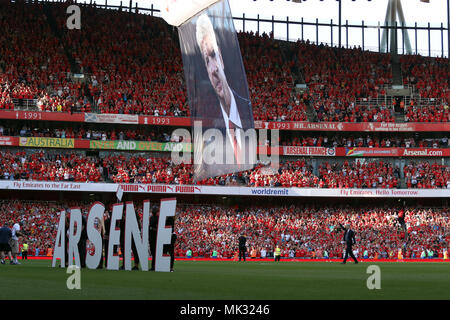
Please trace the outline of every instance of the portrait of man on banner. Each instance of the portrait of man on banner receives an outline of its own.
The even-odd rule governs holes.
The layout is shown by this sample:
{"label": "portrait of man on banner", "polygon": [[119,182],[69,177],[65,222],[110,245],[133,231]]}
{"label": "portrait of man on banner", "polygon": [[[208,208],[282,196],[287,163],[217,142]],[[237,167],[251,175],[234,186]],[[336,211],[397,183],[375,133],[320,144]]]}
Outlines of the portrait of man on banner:
{"label": "portrait of man on banner", "polygon": [[[256,161],[256,132],[254,132],[254,123],[246,76],[243,66],[239,45],[229,9],[228,3],[224,1],[213,6],[204,11],[180,27],[180,40],[182,51],[193,123],[201,123],[203,133],[209,129],[215,129],[221,135],[221,139],[204,135],[199,138],[194,134],[194,180],[251,169]],[[214,160],[208,159],[209,151],[214,151]],[[254,135],[249,134],[252,130]]]}

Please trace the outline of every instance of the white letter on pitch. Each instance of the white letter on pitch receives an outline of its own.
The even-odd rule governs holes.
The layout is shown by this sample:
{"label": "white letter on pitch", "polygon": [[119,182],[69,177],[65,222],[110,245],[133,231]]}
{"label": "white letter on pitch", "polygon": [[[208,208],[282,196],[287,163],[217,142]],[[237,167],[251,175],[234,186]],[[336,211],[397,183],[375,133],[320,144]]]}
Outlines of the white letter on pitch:
{"label": "white letter on pitch", "polygon": [[123,202],[118,204],[114,204],[113,209],[111,220],[110,230],[109,237],[109,242],[107,262],[107,270],[119,270],[119,256],[113,254],[113,250],[115,245],[120,245],[120,230],[116,230],[117,221],[122,219],[123,211]]}
{"label": "white letter on pitch", "polygon": [[99,265],[101,258],[103,247],[102,239],[101,234],[95,227],[95,223],[96,219],[101,222],[105,209],[104,205],[100,202],[96,202],[90,209],[87,224],[87,232],[88,238],[93,244],[95,248],[94,255],[87,254],[86,259],[86,266],[90,269],[96,269]]}
{"label": "white letter on pitch", "polygon": [[54,251],[52,263],[52,267],[56,267],[56,261],[59,257],[60,261],[60,267],[64,268],[65,266],[65,211],[61,211],[60,214],[60,218],[57,233],[54,249]]}
{"label": "white letter on pitch", "polygon": [[[82,219],[81,210],[78,208],[73,208],[70,212],[69,238],[68,259],[68,266],[73,265],[73,261],[75,258],[75,265],[81,266],[79,252],[78,248],[78,244],[80,240],[82,228]],[[75,222],[76,224],[76,235],[74,232]]]}
{"label": "white letter on pitch", "polygon": [[171,243],[172,228],[167,228],[166,225],[167,217],[175,216],[176,204],[176,199],[172,198],[173,199],[161,199],[160,212],[158,223],[158,229],[157,234],[155,270],[156,271],[170,272],[170,256],[163,256],[163,246]]}
{"label": "white letter on pitch", "polygon": [[[139,258],[141,266],[141,270],[148,271],[148,237],[149,205],[148,201],[144,203],[142,235],[142,237],[133,204],[132,202],[127,202],[126,205],[125,236],[125,250],[124,254],[125,264],[125,270],[131,270],[131,261],[132,241],[134,241]],[[138,257],[134,257],[135,260]]]}

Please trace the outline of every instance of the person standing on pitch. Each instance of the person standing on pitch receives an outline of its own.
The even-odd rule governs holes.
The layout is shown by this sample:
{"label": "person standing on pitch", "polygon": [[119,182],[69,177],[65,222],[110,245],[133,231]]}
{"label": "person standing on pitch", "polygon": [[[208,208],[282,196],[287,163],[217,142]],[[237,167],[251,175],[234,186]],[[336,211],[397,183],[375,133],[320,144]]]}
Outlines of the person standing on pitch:
{"label": "person standing on pitch", "polygon": [[119,222],[120,235],[119,237],[120,249],[120,253],[119,255],[122,261],[122,266],[118,269],[123,270],[125,269],[125,236],[126,216],[126,212],[125,214]]}
{"label": "person standing on pitch", "polygon": [[277,245],[274,251],[274,260],[275,262],[279,262],[281,257],[281,250],[278,245]]}
{"label": "person standing on pitch", "polygon": [[168,218],[168,224],[166,224],[172,228],[171,239],[171,243],[168,245],[166,245],[167,250],[164,252],[170,255],[170,272],[173,272],[174,261],[174,257],[175,245],[177,239],[177,235],[176,235],[174,226],[175,224],[175,217],[172,217]]}
{"label": "person standing on pitch", "polygon": [[102,238],[102,253],[100,263],[98,267],[98,269],[102,269],[104,264],[106,269],[107,265],[106,264],[107,259],[109,240],[109,236],[110,218],[108,210],[105,210],[103,217],[99,221],[99,226]]}
{"label": "person standing on pitch", "polygon": [[10,244],[12,256],[13,260],[12,259],[12,264],[20,265],[18,264],[20,264],[17,259],[17,257],[19,253],[19,241],[18,237],[24,235],[20,232],[22,224],[24,223],[20,222],[14,224],[11,230],[12,232],[12,236],[10,240]]}
{"label": "person standing on pitch", "polygon": [[158,211],[159,211],[158,207],[154,206],[152,209],[152,216],[150,217],[149,228],[149,242],[150,250],[152,257],[152,266],[150,270],[153,271],[155,270],[155,266],[156,246],[157,235],[158,223]]}
{"label": "person standing on pitch", "polygon": [[[134,261],[134,268],[133,266],[132,270],[139,270],[139,262],[140,264],[139,256],[137,250],[136,245],[134,241],[132,241],[132,250]],[[142,230],[141,226],[141,222],[137,211],[135,211],[135,218],[138,224],[139,231],[140,230]]]}
{"label": "person standing on pitch", "polygon": [[243,259],[244,263],[246,261],[245,254],[247,250],[246,245],[246,237],[243,235],[241,235],[238,240],[239,242],[239,260],[240,262],[242,257]]}
{"label": "person standing on pitch", "polygon": [[343,225],[339,223],[340,227],[344,230],[344,241],[346,244],[346,248],[344,258],[342,264],[345,264],[347,259],[349,255],[355,262],[355,264],[359,263],[353,253],[352,246],[356,243],[354,231],[351,229],[349,223],[344,226]]}
{"label": "person standing on pitch", "polygon": [[7,254],[10,260],[10,264],[13,264],[12,255],[11,256],[10,240],[12,237],[12,232],[8,225],[6,221],[4,225],[0,230],[0,252],[1,264],[5,264],[5,253]]}
{"label": "person standing on pitch", "polygon": [[87,231],[87,220],[84,214],[82,214],[81,232],[80,239],[77,246],[79,251],[81,268],[85,268],[86,266],[87,243],[88,238]]}
{"label": "person standing on pitch", "polygon": [[28,247],[29,247],[27,243],[25,243],[27,242],[23,243],[22,250],[22,260],[28,260]]}
{"label": "person standing on pitch", "polygon": [[65,217],[65,235],[64,239],[65,243],[65,267],[68,267],[69,263],[68,258],[68,252],[69,248],[68,247],[69,241],[70,215],[70,209],[66,207],[66,211],[67,213]]}

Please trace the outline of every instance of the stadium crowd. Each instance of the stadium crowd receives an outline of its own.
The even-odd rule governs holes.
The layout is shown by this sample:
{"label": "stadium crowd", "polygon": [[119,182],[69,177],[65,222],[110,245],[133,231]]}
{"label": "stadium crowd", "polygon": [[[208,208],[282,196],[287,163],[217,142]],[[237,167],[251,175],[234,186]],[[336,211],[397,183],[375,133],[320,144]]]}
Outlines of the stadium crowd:
{"label": "stadium crowd", "polygon": [[449,81],[450,73],[450,66],[447,58],[438,58],[423,57],[416,55],[401,55],[400,60],[402,71],[404,75],[403,80],[405,85],[414,85],[418,90],[421,97],[426,98],[441,99],[442,101],[447,103],[447,112],[448,110],[448,103],[450,100],[450,85]]}
{"label": "stadium crowd", "polygon": [[43,125],[39,127],[35,126],[25,125],[24,126],[22,120],[18,126],[4,126],[0,124],[0,136],[36,137],[65,138],[92,140],[125,140],[146,141],[169,142],[183,142],[183,137],[170,134],[170,131],[165,132],[157,127],[140,127],[136,129],[129,129],[113,128],[108,130],[95,127],[85,127],[76,128],[70,127],[50,128],[47,126]]}
{"label": "stadium crowd", "polygon": [[396,210],[380,208],[300,208],[296,207],[262,208],[252,207],[241,210],[237,208],[193,206],[183,209],[176,222],[176,228],[179,235],[178,254],[180,255],[188,249],[192,250],[194,256],[208,255],[213,249],[219,251],[222,256],[230,258],[235,254],[235,235],[246,234],[249,240],[248,247],[256,250],[256,258],[273,251],[276,244],[282,248],[282,257],[296,257],[323,258],[325,250],[329,257],[342,257],[342,234],[337,223],[350,223],[357,234],[357,249],[361,257],[366,249],[370,258],[390,258],[397,257],[397,250],[402,248],[404,256],[410,258],[419,257],[424,249],[432,249],[437,256],[442,256],[443,249],[448,247],[448,242],[450,238],[449,229],[448,211],[444,209],[426,209],[410,208],[406,210],[407,236],[397,225]]}
{"label": "stadium crowd", "polygon": [[319,182],[319,188],[325,187],[332,188],[388,188],[390,189],[399,187],[400,173],[400,169],[387,162],[381,160],[364,163],[357,161],[351,162],[345,161],[341,164],[337,163],[331,163],[325,162],[320,165],[319,169],[320,177],[322,178]]}
{"label": "stadium crowd", "polygon": [[[74,31],[65,27],[65,4],[56,3],[45,7],[41,4],[1,3],[0,28],[5,31],[0,36],[0,109],[13,109],[13,100],[36,99],[38,111],[94,112],[162,116],[189,116],[181,57],[176,33],[159,18],[116,10],[106,10],[82,5],[83,29]],[[238,33],[239,42],[247,75],[255,120],[297,121],[390,122],[395,121],[394,106],[391,102],[378,104],[360,105],[357,99],[372,99],[385,95],[385,86],[392,83],[390,55],[365,51],[358,48],[342,49],[301,41],[283,44],[267,34],[250,33]],[[411,105],[402,106],[406,122],[448,122],[450,117],[449,104],[449,59],[401,56],[404,83],[415,87],[424,101],[416,102],[412,100]],[[295,91],[294,84],[302,77],[309,88],[302,94]],[[86,74],[84,83],[73,79],[69,72]],[[314,120],[306,118],[309,105],[315,112]]]}
{"label": "stadium crowd", "polygon": [[445,165],[441,165],[437,163],[432,164],[425,161],[420,161],[416,163],[411,161],[408,165],[404,167],[404,174],[407,188],[421,188],[425,189],[436,188],[450,188],[450,167]]}
{"label": "stadium crowd", "polygon": [[176,221],[176,228],[178,235],[178,255],[183,255],[187,249],[192,250],[194,256],[208,256],[213,249],[217,250],[222,257],[234,257],[236,250],[236,235],[245,234],[248,239],[249,254],[254,249],[258,258],[273,252],[275,245],[280,245],[283,257],[294,257],[323,258],[326,250],[329,257],[342,257],[343,247],[341,243],[343,234],[339,228],[338,223],[350,223],[357,234],[357,248],[360,258],[367,249],[369,258],[396,258],[398,249],[403,249],[403,256],[409,258],[419,258],[423,250],[432,250],[436,256],[442,257],[443,249],[447,248],[450,239],[448,210],[431,208],[406,208],[407,235],[402,231],[397,222],[398,209],[374,208],[337,208],[327,207],[317,208],[281,207],[273,208],[251,207],[244,209],[215,206],[189,206],[182,210]]}
{"label": "stadium crowd", "polygon": [[[356,232],[357,244],[354,248],[358,257],[395,259],[400,248],[404,258],[420,258],[423,251],[433,251],[432,257],[442,257],[443,250],[448,248],[450,237],[449,211],[444,208],[420,208],[344,207],[307,207],[285,206],[271,208],[252,206],[243,209],[236,206],[230,207],[211,205],[191,205],[183,204],[178,207],[175,223],[175,230],[177,237],[175,255],[183,258],[190,249],[193,257],[211,257],[212,251],[217,251],[219,257],[233,259],[237,253],[237,237],[243,234],[247,237],[248,255],[258,258],[270,257],[277,244],[281,249],[282,257],[301,258],[341,258],[343,253],[342,234],[339,225],[349,223]],[[0,222],[9,221],[24,221],[23,229],[30,235],[20,240],[29,244],[30,255],[47,255],[53,247],[59,218],[57,213],[68,207],[80,206],[83,214],[87,214],[90,206],[86,203],[33,201],[0,200]],[[405,233],[398,223],[398,212],[404,210],[407,229]],[[136,209],[142,219],[142,207],[137,202]]]}
{"label": "stadium crowd", "polygon": [[361,106],[355,103],[357,98],[375,98],[385,93],[383,87],[392,82],[392,76],[390,60],[390,55],[363,51],[359,49],[340,49],[322,45],[318,46],[307,41],[297,41],[298,50],[297,63],[302,72],[305,81],[309,89],[309,94],[313,97],[312,101],[316,120],[321,121],[356,122],[393,122],[394,118],[390,106],[382,105]]}
{"label": "stadium crowd", "polygon": [[[31,152],[2,149],[0,153],[0,179],[9,180],[58,181],[91,182],[137,183],[152,184],[193,184],[193,165],[183,163],[176,165],[169,157],[144,154],[106,153],[101,156],[87,156],[80,152]],[[295,160],[282,160],[277,169],[272,165],[259,164],[253,169],[245,171],[197,181],[198,185],[241,185],[256,187],[366,188],[400,188],[401,173],[400,168],[387,161],[349,161],[330,163],[326,161],[317,165],[317,175],[310,159],[300,158]],[[423,161],[417,163],[410,161],[404,169],[405,180],[409,187],[426,188],[450,188],[450,166]]]}
{"label": "stadium crowd", "polygon": [[[307,109],[307,97],[294,92],[293,84],[292,69],[294,64],[294,60],[287,60],[283,52],[283,48],[270,36],[264,33],[261,36],[252,32],[248,33],[239,32],[238,36],[245,67],[253,110],[253,115],[255,120],[292,121],[307,121],[306,111]],[[260,61],[255,65],[254,61]]]}
{"label": "stadium crowd", "polygon": [[23,99],[40,99],[40,110],[51,111],[67,111],[68,102],[60,96],[52,94],[53,88],[63,87],[73,98],[77,89],[77,85],[66,80],[70,69],[69,64],[62,45],[52,32],[41,7],[37,5],[30,5],[20,4],[12,5],[4,1],[0,5],[0,28],[2,32],[0,39],[0,109],[13,109],[12,99],[18,99],[20,104]]}
{"label": "stadium crowd", "polygon": [[103,157],[87,156],[75,152],[65,153],[51,153],[45,152],[28,153],[24,151],[12,152],[1,150],[0,177],[5,180],[63,181],[85,182],[144,183],[187,184],[190,179],[191,170],[189,165],[173,165],[170,158],[145,156],[139,155],[126,157],[122,154],[110,154]]}
{"label": "stadium crowd", "polygon": [[413,85],[417,90],[421,98],[429,98],[429,102],[425,105],[416,103],[413,99],[409,106],[405,106],[405,120],[411,122],[450,122],[450,112],[449,108],[450,100],[450,84],[449,80],[450,74],[450,65],[447,58],[433,58],[410,55],[402,55],[400,59],[403,75],[404,85]]}

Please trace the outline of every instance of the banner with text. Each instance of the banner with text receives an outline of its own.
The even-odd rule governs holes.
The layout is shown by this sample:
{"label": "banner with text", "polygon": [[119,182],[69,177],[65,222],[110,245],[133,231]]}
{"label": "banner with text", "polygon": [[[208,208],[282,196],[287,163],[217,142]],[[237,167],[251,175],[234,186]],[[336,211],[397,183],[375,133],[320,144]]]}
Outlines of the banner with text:
{"label": "banner with text", "polygon": [[255,123],[255,129],[274,129],[292,131],[340,131],[338,132],[347,131],[372,132],[441,132],[450,132],[450,123],[377,123],[353,123],[331,122],[293,122],[287,121],[283,122],[265,121],[257,120]]}
{"label": "banner with text", "polygon": [[[124,193],[145,193],[168,194],[189,194],[210,195],[233,196],[276,196],[303,197],[354,197],[395,198],[401,197],[410,198],[446,198],[450,197],[450,189],[331,189],[309,188],[281,188],[259,187],[236,187],[214,186],[186,185],[139,184],[120,184]],[[0,180],[0,189],[7,190],[63,191],[94,192],[101,192],[116,193],[118,188],[118,184],[110,183],[87,183],[65,182],[39,181],[10,181]]]}
{"label": "banner with text", "polygon": [[90,140],[90,148],[93,149],[117,150],[138,151],[157,151],[170,152],[175,151],[182,152],[192,152],[192,147],[190,143],[179,143],[173,142],[163,143],[159,142],[139,141],[110,140],[105,141],[99,140]]}
{"label": "banner with text", "polygon": [[283,155],[289,155],[310,156],[336,156],[336,148],[316,147],[292,146],[284,146],[283,149]]}
{"label": "banner with text", "polygon": [[74,139],[53,138],[41,137],[21,137],[19,142],[19,146],[29,147],[50,148],[73,148],[75,147],[74,143]]}
{"label": "banner with text", "polygon": [[102,123],[125,124],[139,124],[139,117],[138,115],[116,114],[102,114],[88,113],[84,113],[85,117],[84,121],[87,122]]}
{"label": "banner with text", "polygon": [[[356,147],[354,148],[345,148],[345,154],[345,156],[358,157],[450,157],[450,148],[445,149],[425,148],[362,148]],[[337,154],[338,156],[342,153],[340,151],[344,148],[338,148]]]}
{"label": "banner with text", "polygon": [[[254,122],[247,81],[238,40],[232,17],[228,0],[221,0],[195,15],[178,27],[183,63],[192,121],[194,148],[194,181],[253,168],[256,161],[256,132],[254,132]],[[253,131],[254,135],[246,134]]]}
{"label": "banner with text", "polygon": [[[381,132],[450,132],[450,122],[432,123],[373,123],[353,123],[331,122],[304,122],[282,121],[284,122],[254,120],[255,129],[274,129],[290,131],[318,131]],[[65,112],[18,111],[0,111],[0,119],[33,120],[55,121],[68,122],[85,122],[123,124],[133,124],[167,126],[182,126],[187,127],[191,125],[190,118],[183,117],[153,116],[110,114],[76,113],[72,114]]]}
{"label": "banner with text", "polygon": [[17,146],[19,138],[18,137],[0,136],[0,146]]}

